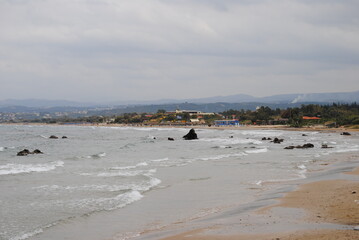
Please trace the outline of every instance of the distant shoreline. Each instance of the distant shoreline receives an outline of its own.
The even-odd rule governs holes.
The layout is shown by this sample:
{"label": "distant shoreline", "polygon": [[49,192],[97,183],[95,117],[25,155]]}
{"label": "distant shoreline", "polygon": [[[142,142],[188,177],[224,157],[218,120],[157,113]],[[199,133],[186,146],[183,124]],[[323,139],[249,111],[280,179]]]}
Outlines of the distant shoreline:
{"label": "distant shoreline", "polygon": [[334,128],[328,128],[320,125],[316,126],[308,127],[300,127],[296,128],[285,125],[257,125],[235,126],[218,126],[196,125],[159,125],[129,124],[107,124],[99,123],[101,124],[85,123],[53,123],[49,124],[43,123],[0,123],[0,125],[23,125],[46,126],[83,126],[106,127],[122,127],[145,128],[183,128],[206,129],[231,130],[275,130],[298,131],[308,131],[331,132],[359,132],[359,129],[349,128],[344,127]]}

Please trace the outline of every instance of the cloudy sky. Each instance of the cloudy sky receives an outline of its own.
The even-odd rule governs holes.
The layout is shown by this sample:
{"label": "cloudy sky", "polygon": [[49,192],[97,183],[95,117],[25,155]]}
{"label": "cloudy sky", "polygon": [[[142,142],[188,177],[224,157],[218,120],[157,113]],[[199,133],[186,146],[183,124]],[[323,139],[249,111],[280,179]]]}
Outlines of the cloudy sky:
{"label": "cloudy sky", "polygon": [[60,99],[84,101],[150,100],[168,98],[194,98],[237,94],[241,93],[259,96],[288,93],[359,91],[359,0],[353,0],[189,0],[0,0],[0,99],[14,98],[18,99],[33,98]]}

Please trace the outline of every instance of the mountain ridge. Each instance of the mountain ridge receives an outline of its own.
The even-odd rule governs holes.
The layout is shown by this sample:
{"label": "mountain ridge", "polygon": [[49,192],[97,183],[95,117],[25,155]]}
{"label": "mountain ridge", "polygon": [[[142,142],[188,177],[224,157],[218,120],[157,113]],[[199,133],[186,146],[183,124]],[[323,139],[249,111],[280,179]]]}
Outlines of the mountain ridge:
{"label": "mountain ridge", "polygon": [[32,99],[12,99],[0,100],[0,107],[11,107],[18,106],[36,108],[69,107],[79,107],[83,108],[94,107],[113,107],[137,105],[153,105],[168,104],[191,103],[196,103],[200,104],[209,103],[217,103],[221,102],[226,103],[250,103],[250,102],[279,104],[290,103],[303,103],[307,102],[326,103],[346,103],[359,102],[359,91],[355,91],[353,92],[343,92],[321,93],[310,93],[288,94],[280,94],[263,97],[256,97],[245,94],[239,94],[224,96],[218,96],[202,98],[174,99],[162,99],[150,101],[115,101],[104,103],[78,102],[76,101],[62,100]]}

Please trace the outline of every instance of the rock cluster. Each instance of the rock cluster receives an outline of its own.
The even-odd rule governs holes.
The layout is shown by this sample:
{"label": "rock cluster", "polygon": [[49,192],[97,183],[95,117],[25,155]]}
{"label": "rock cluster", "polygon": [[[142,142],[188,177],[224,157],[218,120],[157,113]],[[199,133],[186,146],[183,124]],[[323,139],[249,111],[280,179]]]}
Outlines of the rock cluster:
{"label": "rock cluster", "polygon": [[17,153],[17,156],[26,156],[30,154],[43,154],[43,152],[42,152],[38,149],[36,149],[32,152],[31,152],[27,149],[25,149]]}
{"label": "rock cluster", "polygon": [[273,142],[272,140],[271,142],[279,144],[285,140],[283,139],[274,138]]}
{"label": "rock cluster", "polygon": [[[48,138],[53,139],[57,139],[60,137],[54,136],[56,135],[52,135]],[[62,136],[62,139],[67,139],[67,136]]]}

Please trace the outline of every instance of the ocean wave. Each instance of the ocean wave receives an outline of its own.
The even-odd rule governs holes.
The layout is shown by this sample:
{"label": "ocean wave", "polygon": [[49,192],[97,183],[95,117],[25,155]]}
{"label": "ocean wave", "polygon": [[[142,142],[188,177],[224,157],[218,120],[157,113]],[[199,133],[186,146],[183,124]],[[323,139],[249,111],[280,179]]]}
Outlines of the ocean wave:
{"label": "ocean wave", "polygon": [[106,156],[106,153],[105,152],[101,152],[101,153],[90,155],[85,158],[94,159],[98,159]]}
{"label": "ocean wave", "polygon": [[45,172],[53,170],[57,168],[58,167],[63,167],[65,162],[61,161],[57,161],[52,163],[44,164],[12,164],[0,165],[0,175],[9,175],[25,173],[38,172]]}
{"label": "ocean wave", "polygon": [[160,162],[167,161],[170,159],[168,158],[163,158],[159,159],[151,160],[151,162]]}
{"label": "ocean wave", "polygon": [[100,185],[92,184],[76,186],[70,186],[48,185],[44,185],[31,188],[34,190],[44,192],[55,192],[64,191],[73,192],[84,191],[89,192],[87,191],[92,191],[96,192],[97,191],[102,192],[106,191],[107,192],[116,192],[133,190],[138,191],[144,192],[150,190],[161,183],[161,180],[150,176],[149,180],[138,182],[140,183],[134,183],[122,185]]}
{"label": "ocean wave", "polygon": [[151,169],[149,170],[144,170],[126,171],[121,170],[114,172],[106,172],[98,173],[97,176],[100,177],[132,177],[142,175],[146,176],[150,176],[158,170],[154,169]]}
{"label": "ocean wave", "polygon": [[141,162],[143,163],[139,163],[135,165],[130,166],[118,167],[111,167],[110,170],[123,170],[134,169],[138,167],[144,166],[148,166],[148,163],[146,162]]}
{"label": "ocean wave", "polygon": [[4,147],[0,147],[0,152],[2,152],[6,149]]}
{"label": "ocean wave", "polygon": [[243,135],[261,136],[279,136],[283,135],[283,133],[282,131],[274,130],[251,130],[253,131],[248,130],[244,130],[239,132]]}
{"label": "ocean wave", "polygon": [[245,153],[263,153],[268,152],[268,148],[262,148],[260,149],[246,150]]}
{"label": "ocean wave", "polygon": [[254,144],[258,145],[262,143],[261,141],[254,139],[249,139],[231,138],[201,138],[203,139],[199,139],[199,141],[210,142],[220,143],[226,145],[243,144]]}
{"label": "ocean wave", "polygon": [[32,237],[37,235],[41,233],[43,233],[43,229],[39,228],[27,233],[23,233],[22,235],[16,236],[12,238],[9,239],[11,240],[24,240]]}
{"label": "ocean wave", "polygon": [[237,157],[245,156],[247,154],[243,153],[234,153],[232,154],[228,154],[218,155],[214,156],[206,157],[197,158],[196,160],[208,161],[209,160],[219,160],[224,158]]}

